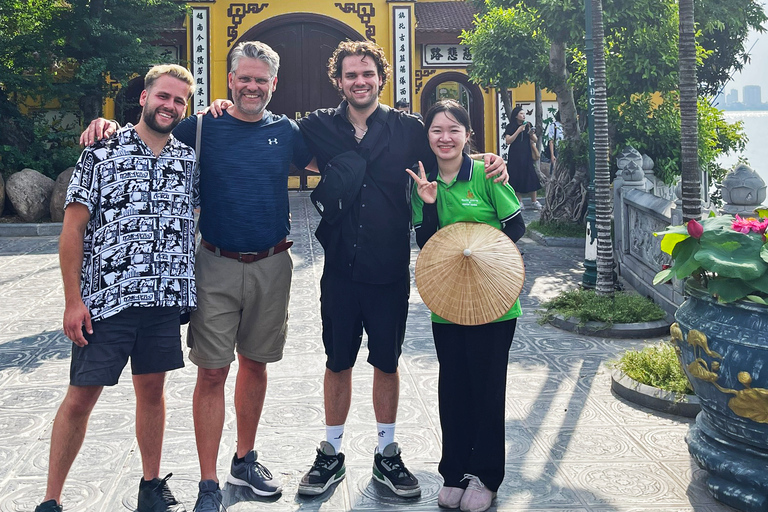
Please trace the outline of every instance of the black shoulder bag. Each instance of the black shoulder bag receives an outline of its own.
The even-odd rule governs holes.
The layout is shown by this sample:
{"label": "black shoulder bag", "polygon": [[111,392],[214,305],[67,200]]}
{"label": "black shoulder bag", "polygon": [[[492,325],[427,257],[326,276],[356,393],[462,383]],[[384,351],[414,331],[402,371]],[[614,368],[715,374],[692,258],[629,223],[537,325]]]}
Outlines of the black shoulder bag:
{"label": "black shoulder bag", "polygon": [[380,105],[381,112],[377,114],[365,137],[355,150],[346,151],[332,158],[323,170],[321,180],[310,194],[310,198],[315,207],[325,221],[334,225],[348,210],[357,197],[362,186],[367,166],[381,150],[378,143],[389,119],[391,109],[384,105]]}

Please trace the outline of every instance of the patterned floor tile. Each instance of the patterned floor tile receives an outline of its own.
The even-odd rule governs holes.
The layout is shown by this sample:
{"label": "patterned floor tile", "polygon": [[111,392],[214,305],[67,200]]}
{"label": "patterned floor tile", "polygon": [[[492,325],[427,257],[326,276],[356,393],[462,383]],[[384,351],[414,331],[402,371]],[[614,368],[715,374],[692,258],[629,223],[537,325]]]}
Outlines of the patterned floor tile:
{"label": "patterned floor tile", "polygon": [[[506,406],[506,478],[490,511],[565,512],[730,512],[707,493],[704,473],[690,460],[683,439],[691,421],[647,411],[617,398],[610,391],[609,362],[628,347],[641,347],[647,340],[612,340],[566,333],[548,325],[538,325],[538,305],[581,281],[583,249],[541,247],[525,237],[520,242],[528,272],[521,297],[525,312],[518,322],[510,353]],[[373,374],[364,344],[353,374],[353,396],[343,448],[348,460],[348,477],[324,495],[309,499],[296,494],[299,480],[311,465],[319,442],[324,436],[323,376],[326,372],[319,309],[319,281],[323,266],[323,251],[313,234],[319,219],[306,194],[291,194],[294,271],[287,341],[283,360],[269,365],[269,386],[255,444],[260,459],[285,486],[281,496],[264,500],[241,488],[224,486],[229,512],[345,511],[438,511],[436,499],[442,480],[437,470],[441,450],[437,394],[438,369],[428,312],[413,283],[409,303],[409,317],[400,368],[401,392],[396,437],[402,448],[404,461],[422,482],[422,496],[406,501],[371,479],[372,452],[378,441],[371,397]],[[43,497],[52,421],[67,387],[71,344],[62,334],[63,293],[58,268],[57,237],[0,238],[0,512],[30,512]],[[129,368],[116,386],[105,390],[93,413],[84,445],[64,490],[65,510],[91,512],[134,511],[141,461],[135,438],[134,399]],[[191,512],[196,497],[199,474],[192,417],[192,400],[197,372],[185,349],[186,366],[167,376],[167,422],[162,467],[163,474],[172,472],[171,487]],[[225,420],[217,462],[219,478],[224,482],[237,441],[233,393],[238,364],[233,362],[225,388]],[[419,251],[411,253],[411,271]]]}

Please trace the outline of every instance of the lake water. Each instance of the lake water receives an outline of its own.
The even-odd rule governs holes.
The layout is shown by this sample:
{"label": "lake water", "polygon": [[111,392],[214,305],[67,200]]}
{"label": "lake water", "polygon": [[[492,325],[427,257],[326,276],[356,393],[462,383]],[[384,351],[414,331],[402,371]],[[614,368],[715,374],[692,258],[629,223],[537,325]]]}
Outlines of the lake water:
{"label": "lake water", "polygon": [[[748,161],[749,165],[757,172],[764,181],[768,184],[768,111],[724,111],[724,117],[727,122],[744,121],[744,129],[749,139],[743,155]],[[729,168],[735,164],[739,155],[729,155],[720,159],[720,161],[724,168]]]}

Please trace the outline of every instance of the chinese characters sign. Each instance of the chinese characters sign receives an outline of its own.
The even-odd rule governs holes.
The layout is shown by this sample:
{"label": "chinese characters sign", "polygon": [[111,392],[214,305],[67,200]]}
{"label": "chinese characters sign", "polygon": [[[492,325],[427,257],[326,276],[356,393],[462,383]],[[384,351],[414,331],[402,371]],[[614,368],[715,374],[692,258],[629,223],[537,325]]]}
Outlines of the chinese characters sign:
{"label": "chinese characters sign", "polygon": [[508,146],[505,141],[504,132],[508,124],[509,120],[506,114],[502,100],[501,95],[497,93],[498,128],[499,140],[499,147],[498,154],[507,162],[508,150]]}
{"label": "chinese characters sign", "polygon": [[423,51],[422,60],[424,66],[460,67],[464,67],[472,62],[472,56],[469,46],[462,45],[432,44],[423,45]]}
{"label": "chinese characters sign", "polygon": [[410,103],[411,98],[411,7],[393,7],[394,25],[394,38],[393,45],[394,55],[393,72],[394,81],[393,85],[395,94],[395,102],[404,100]]}
{"label": "chinese characters sign", "polygon": [[209,88],[210,84],[209,71],[209,30],[208,7],[204,8],[193,8],[191,20],[190,66],[196,85],[195,95],[192,112],[196,111],[209,105]]}

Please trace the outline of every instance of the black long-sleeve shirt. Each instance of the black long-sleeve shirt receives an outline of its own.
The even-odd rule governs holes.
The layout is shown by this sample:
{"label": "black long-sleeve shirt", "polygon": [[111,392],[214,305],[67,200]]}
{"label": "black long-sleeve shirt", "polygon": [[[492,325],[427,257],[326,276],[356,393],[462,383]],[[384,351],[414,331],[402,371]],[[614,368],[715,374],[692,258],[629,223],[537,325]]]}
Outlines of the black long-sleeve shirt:
{"label": "black long-sleeve shirt", "polygon": [[[359,282],[374,284],[384,284],[408,277],[410,257],[410,177],[405,170],[421,160],[427,168],[434,166],[435,158],[429,147],[423,124],[416,117],[395,111],[388,113],[380,107],[366,120],[369,127],[380,116],[386,116],[385,126],[372,153],[374,157],[368,165],[359,195],[350,208],[349,213],[332,225],[322,219],[315,234],[325,249],[325,268]],[[309,148],[317,158],[318,167],[322,170],[333,157],[357,147],[353,128],[346,115],[347,105],[346,99],[336,109],[324,109],[316,111],[300,121],[299,125]]]}

